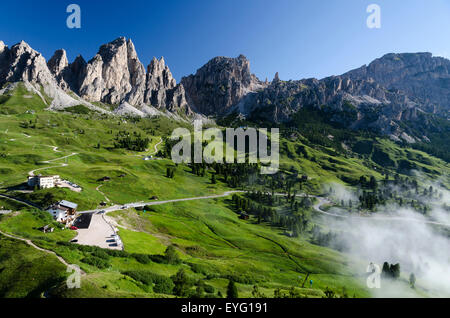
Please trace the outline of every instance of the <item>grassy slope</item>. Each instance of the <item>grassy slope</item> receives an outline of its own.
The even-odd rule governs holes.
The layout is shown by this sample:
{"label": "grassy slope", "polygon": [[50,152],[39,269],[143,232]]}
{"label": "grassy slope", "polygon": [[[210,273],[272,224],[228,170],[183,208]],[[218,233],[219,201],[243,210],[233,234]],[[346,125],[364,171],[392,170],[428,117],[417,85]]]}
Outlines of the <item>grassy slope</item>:
{"label": "grassy slope", "polygon": [[14,298],[25,297],[38,297],[49,288],[64,279],[65,275],[65,266],[61,264],[57,258],[35,249],[22,242],[4,237],[0,234],[0,297]]}
{"label": "grassy slope", "polygon": [[[279,287],[287,289],[298,284],[298,276],[307,272],[313,272],[314,290],[303,289],[300,294],[311,297],[322,297],[324,288],[329,287],[339,294],[346,288],[348,294],[363,297],[370,296],[364,285],[364,280],[351,270],[350,261],[346,256],[331,250],[309,244],[305,239],[292,239],[282,235],[281,231],[262,225],[255,225],[250,221],[240,221],[229,207],[226,199],[186,202],[156,207],[145,215],[130,211],[113,213],[119,222],[128,227],[120,231],[127,251],[135,253],[161,254],[169,243],[176,244],[185,261],[199,266],[151,264],[143,265],[132,259],[111,257],[109,270],[101,270],[81,262],[86,253],[57,244],[58,240],[68,242],[74,236],[74,232],[60,231],[46,235],[34,229],[49,222],[26,210],[16,216],[5,216],[0,224],[1,230],[31,238],[41,246],[55,251],[70,263],[80,264],[87,273],[81,290],[61,291],[61,296],[159,297],[119,272],[132,269],[146,269],[169,277],[184,266],[192,276],[205,279],[224,294],[229,274],[242,281],[238,285],[241,296],[250,296],[253,284],[258,284],[266,296],[272,296],[275,288]],[[65,198],[79,203],[81,210],[94,208],[105,198],[96,189],[101,183],[96,180],[106,175],[113,178],[100,189],[116,204],[145,200],[156,194],[160,200],[219,193],[226,191],[224,184],[211,185],[208,176],[202,178],[192,175],[187,167],[179,166],[173,180],[164,177],[167,166],[172,165],[169,160],[145,161],[134,152],[112,149],[114,135],[108,132],[122,130],[140,133],[151,138],[150,153],[161,136],[167,136],[177,124],[165,118],[146,120],[136,123],[115,118],[104,118],[94,114],[72,114],[45,112],[41,103],[32,99],[24,99],[22,90],[17,90],[16,95],[0,105],[3,114],[13,114],[0,116],[0,187],[4,188],[23,183],[29,170],[67,162],[70,166],[44,170],[40,173],[57,174],[82,186],[84,191],[79,194],[63,189],[43,190],[41,194],[51,192],[58,198]],[[338,175],[347,179],[358,179],[360,175],[375,175],[378,179],[383,176],[372,169],[375,164],[368,157],[332,156],[332,150],[322,147],[311,147],[298,140],[286,140],[282,142],[282,169],[290,170],[292,168],[311,177],[308,188],[318,193],[323,182],[342,182]],[[447,168],[443,162],[416,150],[409,150],[415,158],[428,158],[426,167],[442,171]],[[398,160],[409,154],[390,141],[380,140],[380,145]],[[45,164],[40,162],[68,155],[74,152],[79,154],[68,159]],[[309,154],[309,160],[296,151],[298,145],[304,145]],[[24,122],[35,124],[35,128],[22,128]],[[50,146],[57,146],[61,152],[54,152]],[[30,109],[36,110],[36,114],[24,113]],[[100,141],[101,149],[95,149]]]}

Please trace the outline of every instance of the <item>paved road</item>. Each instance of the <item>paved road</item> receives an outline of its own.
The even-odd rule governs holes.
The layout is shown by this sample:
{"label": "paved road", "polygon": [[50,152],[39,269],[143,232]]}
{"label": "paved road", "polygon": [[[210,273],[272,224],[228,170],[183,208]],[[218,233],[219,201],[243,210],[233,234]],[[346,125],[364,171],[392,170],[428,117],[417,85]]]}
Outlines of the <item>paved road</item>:
{"label": "paved road", "polygon": [[332,213],[327,212],[322,210],[321,207],[326,204],[332,204],[332,202],[326,198],[314,196],[319,201],[312,208],[317,212],[329,216],[346,219],[356,219],[370,221],[393,221],[410,222],[414,222],[426,224],[438,225],[448,227],[450,227],[450,224],[432,221],[427,221],[422,219],[407,217],[383,216],[373,216],[367,217],[352,215],[343,215]]}
{"label": "paved road", "polygon": [[212,199],[226,197],[235,193],[241,193],[246,191],[229,191],[219,195],[204,196],[187,198],[180,199],[166,200],[162,201],[142,202],[130,203],[122,205],[117,205],[105,208],[78,212],[78,214],[95,213],[102,211],[105,211],[106,213],[123,210],[124,209],[140,207],[158,205],[166,204],[171,203],[188,201]]}
{"label": "paved road", "polygon": [[13,201],[20,203],[33,208],[38,208],[36,209],[42,210],[42,208],[35,204],[31,202],[17,198],[14,198],[10,196],[2,194],[0,194],[0,197]]}

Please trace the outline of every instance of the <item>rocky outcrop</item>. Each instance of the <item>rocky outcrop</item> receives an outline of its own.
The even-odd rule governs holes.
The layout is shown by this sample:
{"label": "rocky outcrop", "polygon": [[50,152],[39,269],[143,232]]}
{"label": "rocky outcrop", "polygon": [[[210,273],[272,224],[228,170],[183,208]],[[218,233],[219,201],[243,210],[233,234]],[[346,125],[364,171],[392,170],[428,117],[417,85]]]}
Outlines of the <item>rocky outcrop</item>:
{"label": "rocky outcrop", "polygon": [[245,56],[241,55],[236,58],[218,57],[214,58],[196,72],[197,74],[184,77],[181,81],[186,91],[187,97],[190,104],[196,111],[208,115],[225,114],[234,106],[240,102],[243,97],[250,93],[262,88],[266,85],[258,80],[250,71],[250,64]]}
{"label": "rocky outcrop", "polygon": [[177,84],[163,58],[159,60],[154,57],[146,71],[138,57],[133,42],[122,37],[110,43],[101,46],[97,55],[86,64],[81,58],[70,65],[65,77],[71,89],[85,99],[91,101],[102,102],[110,104],[123,104],[141,108],[145,106],[150,106],[162,110],[166,109],[172,112],[179,112],[189,115],[193,113],[187,104],[183,86]]}
{"label": "rocky outcrop", "polygon": [[71,91],[80,97],[75,104],[94,102],[101,102],[114,105],[123,105],[123,109],[135,108],[139,114],[152,114],[167,110],[176,114],[189,116],[193,114],[187,102],[183,85],[177,84],[163,58],[159,60],[154,58],[148,67],[148,74],[138,57],[133,42],[122,37],[101,46],[97,54],[87,63],[80,55],[69,65],[65,49],[57,50],[47,63],[41,54],[35,51],[24,42],[17,44],[10,49],[0,41],[0,85],[9,82],[27,82],[43,85],[49,92],[49,96],[58,96],[58,107],[63,107],[65,102],[69,105],[73,105],[75,100],[66,93]]}
{"label": "rocky outcrop", "polygon": [[56,83],[47,66],[46,61],[42,55],[34,50],[26,43],[23,41],[15,45],[10,49],[6,49],[4,58],[8,68],[3,70],[3,75],[1,79],[2,83],[9,82],[14,82],[25,81],[33,83],[39,83],[45,85]]}
{"label": "rocky outcrop", "polygon": [[70,88],[70,84],[66,81],[67,77],[67,73],[69,69],[68,67],[69,65],[65,49],[57,50],[47,64],[50,71],[55,77],[58,84],[62,89],[66,90]]}
{"label": "rocky outcrop", "polygon": [[167,91],[174,89],[176,85],[176,82],[171,73],[169,69],[165,64],[164,58],[159,59],[153,58],[147,69],[147,78],[145,90],[145,103],[152,105],[155,107],[160,108],[166,105]]}
{"label": "rocky outcrop", "polygon": [[168,66],[165,63],[164,58],[159,59],[153,58],[147,69],[147,76],[144,103],[159,109],[165,108],[172,112],[180,111],[185,114],[190,115],[192,112],[186,100],[184,88],[182,84],[177,85]]}
{"label": "rocky outcrop", "polygon": [[[128,96],[132,96],[137,103],[142,102],[143,98],[142,94],[138,96],[139,87],[132,87],[132,81],[139,84],[139,78],[144,74],[139,74],[139,71],[143,71],[143,67],[140,63],[131,41],[127,42],[125,38],[121,37],[113,42],[103,45],[96,56],[88,62],[81,76],[82,77],[79,89],[79,93],[81,97],[90,101],[100,101],[111,104],[119,104]],[[131,71],[128,66],[132,66]]]}
{"label": "rocky outcrop", "polygon": [[431,53],[416,53],[394,54],[392,53],[375,60],[367,66],[365,65],[357,69],[343,75],[353,79],[366,80],[372,79],[388,89],[400,90],[409,95],[419,100],[423,110],[434,113],[450,114],[450,60],[440,57],[433,57]]}
{"label": "rocky outcrop", "polygon": [[[423,113],[436,113],[448,117],[450,106],[450,60],[434,57],[429,53],[405,54],[389,54],[369,64],[340,76],[329,77],[321,80],[309,79],[294,81],[282,81],[277,72],[272,82],[262,82],[251,73],[249,61],[242,55],[236,58],[217,57],[211,60],[194,74],[184,78],[177,84],[163,58],[159,59],[153,58],[146,69],[140,61],[132,41],[122,37],[100,47],[98,52],[88,63],[79,55],[70,65],[65,50],[58,50],[47,63],[42,55],[23,42],[9,48],[0,40],[0,87],[7,83],[23,82],[37,94],[41,94],[41,88],[53,100],[51,107],[60,108],[81,104],[96,108],[87,101],[117,105],[116,114],[136,114],[140,116],[168,113],[175,118],[195,115],[193,108],[198,114],[221,116],[233,113],[258,119],[276,122],[287,122],[303,107],[313,107],[326,112],[329,119],[346,127],[357,129],[373,129],[383,133],[398,136],[403,136],[402,126],[407,121],[417,131],[430,122],[424,119]],[[45,96],[40,95],[46,103]]]}
{"label": "rocky outcrop", "polygon": [[238,111],[244,110],[244,114],[254,119],[280,123],[287,122],[303,107],[311,107],[325,112],[330,120],[343,126],[356,129],[373,129],[385,134],[399,134],[399,129],[398,121],[411,120],[417,112],[417,104],[401,91],[390,91],[374,81],[356,80],[343,76],[333,76],[322,80],[310,79],[295,81],[281,81],[276,75],[274,81],[267,87],[261,91],[248,97]]}
{"label": "rocky outcrop", "polygon": [[[102,112],[106,112],[102,109],[98,109],[94,106],[82,100],[75,99],[64,91],[58,84],[54,74],[50,70],[45,59],[41,54],[34,50],[26,43],[23,41],[13,46],[10,49],[3,45],[1,56],[0,87],[7,83],[13,84],[22,82],[28,90],[41,97],[42,101],[50,107],[54,109],[59,109],[82,104]],[[60,58],[56,57],[50,64],[55,74],[62,75],[65,66],[63,54],[59,54]],[[48,105],[48,100],[47,96],[53,101]]]}

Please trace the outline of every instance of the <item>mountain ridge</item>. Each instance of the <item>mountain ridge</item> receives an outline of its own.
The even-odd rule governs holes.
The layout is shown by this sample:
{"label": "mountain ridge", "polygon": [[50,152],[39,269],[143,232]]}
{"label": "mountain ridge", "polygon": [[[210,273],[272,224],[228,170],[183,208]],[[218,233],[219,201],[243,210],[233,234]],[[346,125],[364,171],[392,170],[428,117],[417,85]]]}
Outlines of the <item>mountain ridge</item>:
{"label": "mountain ridge", "polygon": [[[438,116],[448,120],[450,112],[450,60],[427,53],[390,53],[365,65],[337,76],[284,81],[276,74],[271,82],[259,80],[250,70],[250,61],[243,55],[233,58],[219,56],[210,60],[193,74],[184,77],[177,83],[163,57],[159,59],[154,57],[146,67],[141,63],[131,39],[121,37],[99,47],[98,53],[87,62],[80,54],[71,64],[64,49],[57,50],[47,62],[43,56],[23,41],[9,48],[0,41],[0,84],[22,81],[33,84],[34,91],[40,91],[36,85],[42,85],[46,94],[53,99],[50,108],[60,109],[78,104],[82,104],[97,110],[96,102],[119,106],[115,112],[119,115],[125,111],[141,117],[164,113],[184,117],[206,116],[219,117],[234,115],[266,120],[275,123],[286,123],[303,107],[313,107],[324,111],[331,121],[352,129],[369,129],[410,143],[428,141],[427,131],[432,121],[428,116]],[[414,129],[409,129],[410,122]]]}

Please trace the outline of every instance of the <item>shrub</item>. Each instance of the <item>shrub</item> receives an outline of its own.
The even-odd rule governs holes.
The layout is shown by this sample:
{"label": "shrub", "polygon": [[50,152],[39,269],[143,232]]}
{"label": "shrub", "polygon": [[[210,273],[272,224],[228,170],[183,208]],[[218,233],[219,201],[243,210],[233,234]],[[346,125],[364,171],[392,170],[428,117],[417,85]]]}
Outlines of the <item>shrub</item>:
{"label": "shrub", "polygon": [[117,257],[126,258],[130,257],[130,253],[126,252],[127,251],[117,250],[106,250],[104,251],[110,255],[110,256]]}
{"label": "shrub", "polygon": [[102,250],[96,250],[92,253],[92,257],[93,256],[106,260],[109,260],[109,256],[110,257],[107,252],[106,252]]}
{"label": "shrub", "polygon": [[96,267],[100,269],[108,268],[110,264],[105,260],[94,256],[87,256],[81,260],[82,262]]}
{"label": "shrub", "polygon": [[148,264],[153,261],[150,259],[149,255],[143,254],[132,254],[132,255],[139,263],[144,264]]}
{"label": "shrub", "polygon": [[133,271],[127,271],[122,273],[132,278],[137,281],[149,286],[153,286],[153,291],[156,293],[171,294],[174,288],[174,284],[172,280],[168,277],[156,274],[149,271],[137,270]]}
{"label": "shrub", "polygon": [[182,261],[181,260],[178,255],[174,246],[172,245],[171,245],[166,249],[165,254],[165,258],[168,264],[178,264]]}

